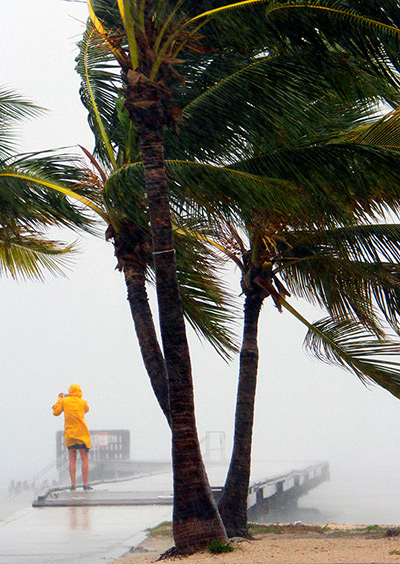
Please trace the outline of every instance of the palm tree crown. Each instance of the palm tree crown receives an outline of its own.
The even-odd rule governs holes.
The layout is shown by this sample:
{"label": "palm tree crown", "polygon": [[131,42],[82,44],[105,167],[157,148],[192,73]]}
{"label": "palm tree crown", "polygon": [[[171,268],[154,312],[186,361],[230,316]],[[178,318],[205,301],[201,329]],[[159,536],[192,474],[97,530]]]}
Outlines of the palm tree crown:
{"label": "palm tree crown", "polygon": [[89,228],[90,220],[86,214],[64,199],[54,194],[45,192],[30,178],[40,172],[43,181],[49,183],[62,178],[66,183],[76,181],[76,169],[71,165],[61,163],[60,158],[50,153],[40,155],[16,155],[15,150],[15,128],[23,119],[37,115],[43,110],[13,91],[2,87],[0,92],[0,273],[14,277],[41,279],[45,271],[58,275],[63,273],[63,269],[70,263],[70,256],[76,249],[74,244],[64,244],[46,238],[44,234],[51,226],[62,225],[73,227]]}

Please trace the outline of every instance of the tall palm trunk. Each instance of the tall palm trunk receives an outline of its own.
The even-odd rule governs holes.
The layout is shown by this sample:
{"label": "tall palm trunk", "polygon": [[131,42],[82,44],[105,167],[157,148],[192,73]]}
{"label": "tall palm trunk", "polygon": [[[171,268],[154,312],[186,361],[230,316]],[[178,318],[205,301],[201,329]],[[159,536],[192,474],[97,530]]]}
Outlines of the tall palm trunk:
{"label": "tall palm trunk", "polygon": [[153,390],[159,404],[169,424],[170,424],[170,412],[167,371],[164,358],[160,348],[156,333],[152,313],[148,301],[143,268],[139,265],[130,266],[124,269],[125,280],[128,292],[127,296],[144,364]]}
{"label": "tall palm trunk", "polygon": [[258,335],[258,322],[262,304],[264,298],[259,296],[253,297],[247,295],[244,307],[244,325],[242,346],[240,356],[240,363],[235,421],[234,443],[230,465],[222,496],[219,503],[219,511],[229,537],[239,536],[244,537],[249,537],[247,522],[247,502],[251,465],[251,451],[255,398],[259,357],[257,341]]}
{"label": "tall palm trunk", "polygon": [[106,238],[114,240],[115,254],[118,260],[117,268],[123,272],[127,289],[127,296],[144,364],[157,400],[169,424],[170,424],[170,410],[167,371],[165,362],[156,333],[154,322],[147,295],[145,274],[146,264],[146,255],[149,246],[146,242],[141,232],[131,222],[125,222],[121,227],[120,233],[116,234],[112,228],[108,228]]}
{"label": "tall palm trunk", "polygon": [[158,126],[155,120],[146,120],[138,125],[144,169],[152,235],[158,305],[162,340],[168,376],[171,417],[172,443],[172,456],[174,480],[174,499],[173,526],[176,549],[184,554],[206,547],[210,541],[216,539],[226,540],[226,534],[211,491],[203,463],[197,433],[194,410],[193,386],[189,351],[177,278],[164,160],[162,127]]}

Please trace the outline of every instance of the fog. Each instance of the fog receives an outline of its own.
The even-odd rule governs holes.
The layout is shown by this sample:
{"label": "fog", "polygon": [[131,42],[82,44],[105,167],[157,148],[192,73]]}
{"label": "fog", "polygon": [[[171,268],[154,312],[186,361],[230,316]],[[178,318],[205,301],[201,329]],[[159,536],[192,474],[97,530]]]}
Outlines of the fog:
{"label": "fog", "polygon": [[[6,484],[11,480],[28,480],[55,459],[55,433],[63,428],[63,419],[53,417],[51,407],[60,392],[73,383],[79,383],[90,406],[87,421],[90,428],[129,429],[131,433],[131,457],[142,459],[166,459],[171,455],[169,430],[155,400],[143,367],[130,315],[122,275],[115,270],[113,247],[101,238],[86,237],[80,240],[81,253],[77,255],[66,278],[47,277],[45,282],[18,282],[1,277],[0,375],[3,393],[0,426],[0,483]],[[376,387],[366,388],[353,375],[308,358],[301,347],[306,330],[287,314],[280,314],[267,299],[263,308],[260,325],[260,366],[254,432],[254,459],[296,461],[329,460],[332,480],[321,486],[303,500],[303,506],[315,507],[351,521],[394,522],[394,515],[398,514],[400,493],[397,478],[400,461],[400,403],[387,392]],[[80,144],[92,148],[92,139],[78,95],[79,80],[74,71],[75,46],[87,15],[85,4],[46,0],[36,3],[17,0],[11,5],[1,0],[2,32],[0,39],[3,56],[1,60],[1,81],[52,111],[21,128],[21,151]],[[231,448],[238,366],[237,359],[228,365],[206,344],[189,331],[195,387],[196,412],[200,439],[209,431],[225,431],[227,439],[227,457]],[[229,278],[235,293],[239,295],[239,272],[231,271]],[[319,315],[311,308],[294,304],[312,321]],[[62,232],[69,241],[76,239],[77,235]]]}

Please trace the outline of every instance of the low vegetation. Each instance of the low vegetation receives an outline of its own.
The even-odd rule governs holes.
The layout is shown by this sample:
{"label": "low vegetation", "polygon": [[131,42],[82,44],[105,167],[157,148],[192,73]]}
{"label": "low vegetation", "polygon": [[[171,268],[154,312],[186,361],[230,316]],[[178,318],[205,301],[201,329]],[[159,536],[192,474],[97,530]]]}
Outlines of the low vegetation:
{"label": "low vegetation", "polygon": [[218,540],[215,539],[210,542],[207,547],[208,551],[213,554],[217,554],[231,552],[233,551],[233,548],[231,544]]}
{"label": "low vegetation", "polygon": [[370,538],[379,538],[387,536],[395,536],[390,533],[391,529],[378,525],[372,525],[350,528],[333,528],[328,525],[308,525],[300,523],[280,524],[267,524],[249,523],[249,531],[252,536],[264,536],[270,534],[283,534],[312,535],[319,534],[332,537],[359,536],[367,536]]}
{"label": "low vegetation", "polygon": [[147,529],[146,528],[146,533],[147,531],[149,537],[156,538],[160,538],[160,537],[164,538],[171,537],[173,536],[172,523],[173,522],[168,521],[164,521],[155,527]]}
{"label": "low vegetation", "polygon": [[[378,525],[373,525],[351,528],[333,528],[326,525],[308,525],[301,523],[277,524],[271,524],[249,523],[249,532],[252,537],[262,537],[271,534],[294,534],[303,536],[322,535],[332,537],[365,536],[369,538],[381,538],[387,536],[398,536],[400,529],[395,531],[397,535],[394,534],[393,529]],[[172,522],[164,521],[157,526],[146,531],[151,538],[173,538],[172,526]],[[231,551],[233,547],[229,544],[223,543],[218,541],[208,544],[209,551],[213,553],[219,553]]]}

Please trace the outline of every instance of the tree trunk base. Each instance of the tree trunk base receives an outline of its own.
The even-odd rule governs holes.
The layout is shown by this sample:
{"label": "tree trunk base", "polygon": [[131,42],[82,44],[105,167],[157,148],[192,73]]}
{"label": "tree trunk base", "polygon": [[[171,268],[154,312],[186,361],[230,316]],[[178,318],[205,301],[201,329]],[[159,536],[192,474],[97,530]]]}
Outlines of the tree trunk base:
{"label": "tree trunk base", "polygon": [[156,562],[166,559],[174,557],[179,556],[179,552],[177,551],[176,547],[171,547],[161,554],[156,560]]}
{"label": "tree trunk base", "polygon": [[[218,540],[226,544],[228,540],[223,528],[222,523],[218,518],[214,519],[204,520],[193,518],[173,524],[174,534],[175,539],[179,539],[179,543],[175,548],[178,554],[185,555],[192,554],[196,552],[207,548],[211,541]],[[219,529],[221,531],[220,535],[216,534]]]}
{"label": "tree trunk base", "polygon": [[252,541],[256,540],[248,531],[244,532],[237,531],[237,535],[235,530],[235,533],[231,535],[227,532],[228,537],[229,541],[237,540],[238,539],[242,539],[248,541]]}

